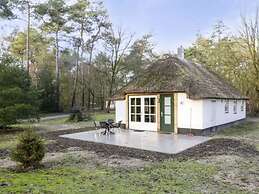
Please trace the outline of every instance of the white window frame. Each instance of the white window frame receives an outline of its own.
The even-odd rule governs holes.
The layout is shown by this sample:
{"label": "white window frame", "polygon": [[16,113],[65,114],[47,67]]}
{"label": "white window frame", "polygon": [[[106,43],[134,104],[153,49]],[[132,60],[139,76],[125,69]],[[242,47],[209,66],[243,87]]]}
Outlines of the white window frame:
{"label": "white window frame", "polygon": [[243,101],[242,99],[241,104],[240,110],[243,112],[244,110],[244,99]]}
{"label": "white window frame", "polygon": [[[156,123],[156,98],[154,97],[144,97],[144,122],[147,123]],[[154,99],[154,104],[151,105],[151,99]],[[151,110],[153,107],[154,113],[151,113]],[[148,104],[146,104],[146,99],[148,99]],[[147,114],[146,109],[148,109],[148,113]],[[146,118],[148,118],[148,121],[146,121]],[[153,120],[151,119],[153,116]]]}
{"label": "white window frame", "polygon": [[229,112],[229,100],[225,100],[225,103],[224,110],[227,115]]}
{"label": "white window frame", "polygon": [[237,100],[234,100],[233,103],[233,113],[236,114],[237,114]]}
{"label": "white window frame", "polygon": [[[130,111],[131,109],[130,114],[130,121],[132,122],[141,122],[142,120],[141,115],[142,111],[141,108],[142,110],[141,106],[142,102],[141,104],[141,99],[140,97],[133,97],[135,98],[131,98],[130,101]],[[137,99],[139,99],[140,103],[140,104],[137,104]],[[140,120],[138,121],[137,118],[139,115]],[[140,112],[137,112],[138,107],[140,110]],[[132,104],[132,100],[134,99],[134,104]],[[134,116],[134,120],[132,120],[132,116]],[[132,107],[134,110],[134,112],[132,112]]]}

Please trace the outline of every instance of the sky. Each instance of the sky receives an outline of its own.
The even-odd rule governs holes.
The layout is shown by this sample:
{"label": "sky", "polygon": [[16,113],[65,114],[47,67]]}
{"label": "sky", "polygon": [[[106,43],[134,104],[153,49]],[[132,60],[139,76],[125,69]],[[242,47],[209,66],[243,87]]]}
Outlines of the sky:
{"label": "sky", "polygon": [[[139,38],[145,34],[149,33],[153,35],[153,41],[155,45],[155,49],[160,52],[176,52],[177,47],[183,45],[185,48],[191,45],[195,40],[198,33],[206,36],[210,34],[216,22],[221,20],[228,26],[230,32],[237,32],[240,27],[240,15],[249,17],[254,16],[257,7],[259,7],[259,0],[103,0],[111,21],[116,27],[120,27],[125,31],[134,34],[135,38]],[[21,29],[21,26],[25,26],[25,22],[21,21],[11,21],[5,22],[0,20],[0,38],[8,34],[17,26]],[[66,0],[69,2],[74,0]]]}
{"label": "sky", "polygon": [[237,32],[240,26],[240,15],[250,17],[255,13],[256,9],[259,5],[259,0],[104,0],[104,4],[108,11],[111,21],[117,26],[121,26],[124,30],[135,34],[136,37],[140,37],[144,34],[150,33],[155,37],[153,37],[157,50],[164,52],[175,52],[178,46],[182,45],[185,47],[189,46],[194,42],[197,35],[199,32],[203,35],[208,35],[211,33],[213,26],[216,22],[221,20],[228,26],[230,31]]}

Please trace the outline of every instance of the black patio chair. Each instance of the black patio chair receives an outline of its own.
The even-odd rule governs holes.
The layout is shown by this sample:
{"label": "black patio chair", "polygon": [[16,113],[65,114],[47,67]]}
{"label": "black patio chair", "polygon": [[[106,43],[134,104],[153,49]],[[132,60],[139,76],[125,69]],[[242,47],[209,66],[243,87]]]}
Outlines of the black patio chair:
{"label": "black patio chair", "polygon": [[110,134],[114,134],[115,133],[110,130],[112,127],[110,123],[105,121],[99,122],[100,124],[100,128],[104,128],[105,130],[101,133],[104,135]]}
{"label": "black patio chair", "polygon": [[96,121],[94,121],[94,126],[96,130],[99,130],[100,128],[101,127],[97,125]]}
{"label": "black patio chair", "polygon": [[113,119],[109,119],[106,121],[110,124],[113,124],[114,122],[114,120]]}
{"label": "black patio chair", "polygon": [[122,121],[118,121],[120,122],[113,124],[113,127],[116,128],[121,129],[121,127]]}

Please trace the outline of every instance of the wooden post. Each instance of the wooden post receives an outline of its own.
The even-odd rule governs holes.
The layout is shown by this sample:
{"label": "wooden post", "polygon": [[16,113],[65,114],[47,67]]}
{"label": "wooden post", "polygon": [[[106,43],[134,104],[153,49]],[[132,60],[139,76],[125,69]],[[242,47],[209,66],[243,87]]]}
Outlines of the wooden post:
{"label": "wooden post", "polygon": [[177,134],[178,132],[178,122],[177,124],[178,118],[178,93],[174,93],[174,112],[173,110],[174,114],[173,116],[174,118],[174,134]]}
{"label": "wooden post", "polygon": [[156,115],[157,118],[157,131],[160,131],[160,94],[157,94],[157,105],[156,103],[157,109],[157,114],[156,112],[157,116]]}
{"label": "wooden post", "polygon": [[125,97],[125,102],[126,100],[125,104],[126,108],[125,107],[126,113],[126,119],[125,117],[126,127],[128,130],[129,126],[129,100],[128,93]]}

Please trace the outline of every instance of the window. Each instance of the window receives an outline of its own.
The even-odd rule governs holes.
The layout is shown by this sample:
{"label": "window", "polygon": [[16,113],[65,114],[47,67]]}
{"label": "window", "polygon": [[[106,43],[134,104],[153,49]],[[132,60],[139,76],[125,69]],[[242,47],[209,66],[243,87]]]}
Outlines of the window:
{"label": "window", "polygon": [[229,100],[226,100],[225,103],[225,113],[229,113]]}
{"label": "window", "polygon": [[150,123],[155,123],[156,121],[156,99],[153,97],[147,97],[149,98],[144,98],[144,108],[145,112],[144,117],[144,121]]}
{"label": "window", "polygon": [[234,102],[233,109],[233,113],[236,114],[237,114],[237,100],[234,100],[233,104]]}
{"label": "window", "polygon": [[131,98],[130,101],[130,107],[131,113],[131,117],[130,117],[132,122],[141,122],[141,98]]}
{"label": "window", "polygon": [[244,100],[242,100],[241,103],[241,111],[244,111]]}

